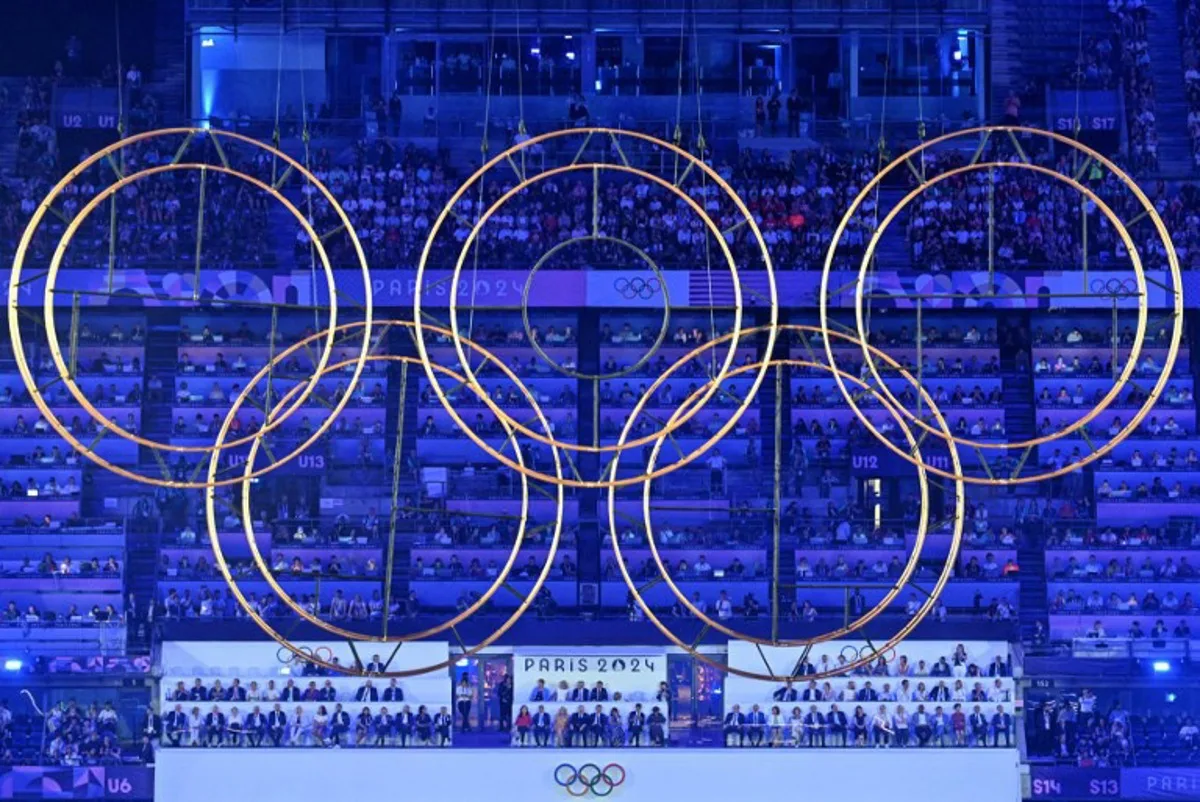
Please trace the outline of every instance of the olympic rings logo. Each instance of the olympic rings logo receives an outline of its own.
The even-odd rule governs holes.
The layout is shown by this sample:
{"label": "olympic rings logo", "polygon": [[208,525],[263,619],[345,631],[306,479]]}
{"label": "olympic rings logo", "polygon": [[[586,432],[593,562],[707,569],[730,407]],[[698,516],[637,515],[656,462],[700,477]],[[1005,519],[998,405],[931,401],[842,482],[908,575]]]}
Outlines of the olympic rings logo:
{"label": "olympic rings logo", "polygon": [[1089,288],[1091,293],[1096,294],[1123,295],[1132,295],[1137,293],[1137,286],[1135,281],[1131,278],[1121,279],[1111,278],[1106,280],[1100,279],[1093,279],[1090,283]]}
{"label": "olympic rings logo", "polygon": [[623,277],[614,280],[614,289],[625,298],[629,300],[638,299],[647,300],[662,292],[662,286],[660,281],[656,276],[646,280],[639,277],[629,279]]}
{"label": "olympic rings logo", "polygon": [[572,764],[562,763],[554,771],[555,782],[562,787],[573,797],[581,797],[589,795],[599,797],[607,796],[626,780],[626,772],[620,764],[610,763],[602,768],[595,763],[585,763],[577,769]]}

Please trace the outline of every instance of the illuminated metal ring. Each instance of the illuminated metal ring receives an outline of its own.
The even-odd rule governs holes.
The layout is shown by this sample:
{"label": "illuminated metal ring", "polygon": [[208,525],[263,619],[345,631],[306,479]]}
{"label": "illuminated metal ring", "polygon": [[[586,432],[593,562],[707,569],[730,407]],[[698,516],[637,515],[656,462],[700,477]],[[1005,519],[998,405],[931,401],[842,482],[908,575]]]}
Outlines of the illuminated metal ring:
{"label": "illuminated metal ring", "polygon": [[[431,229],[418,264],[414,296],[414,319],[418,326],[417,350],[436,396],[459,428],[469,429],[445,397],[430,366],[430,357],[420,329],[423,325],[421,311],[424,274],[437,232],[473,183],[499,162],[510,159],[524,149],[558,137],[585,134],[589,139],[596,134],[612,138],[619,145],[618,136],[626,136],[646,142],[671,152],[688,163],[688,169],[698,168],[729,196],[748,226],[760,249],[767,275],[771,326],[768,332],[767,352],[773,351],[776,334],[773,327],[778,320],[778,300],[770,253],[753,217],[743,201],[718,173],[701,160],[676,145],[636,131],[590,127],[552,131],[531,138],[500,153],[485,164],[463,183],[448,200]],[[736,264],[722,233],[704,210],[676,185],[650,173],[623,164],[593,163],[568,165],[547,170],[531,178],[522,177],[519,183],[498,199],[476,222],[461,248],[451,280],[455,287],[471,245],[490,216],[511,197],[536,181],[578,169],[607,170],[627,173],[662,186],[696,211],[715,237],[734,276],[735,314],[734,331],[740,330],[743,305]],[[522,434],[540,442],[569,450],[597,453],[617,450],[609,446],[593,446],[563,442],[530,430],[509,417],[509,422]],[[458,340],[457,293],[450,293],[450,328],[455,331],[454,344],[464,371],[471,382],[478,383]],[[766,375],[765,369],[756,375],[743,404],[725,427],[714,436],[714,442],[732,429],[738,417],[748,408]],[[714,393],[715,389],[686,416],[668,425],[667,434],[682,426],[696,414]],[[567,480],[568,485],[575,487],[606,488],[614,483],[603,480]],[[735,339],[717,377],[722,379],[731,367],[737,351]],[[489,396],[484,402],[497,417],[506,418],[506,414]],[[654,434],[624,444],[621,448],[630,448],[650,442]],[[656,381],[647,392],[653,393],[662,381]],[[536,478],[546,480],[546,475],[531,473]],[[484,448],[494,458],[499,458],[494,451]]]}
{"label": "illuminated metal ring", "polygon": [[[261,554],[253,531],[249,489],[244,489],[242,495],[242,520],[253,561],[269,586],[279,599],[303,618],[324,631],[344,638],[361,639],[357,633],[331,624],[308,612],[281,586]],[[521,474],[522,496],[519,528],[507,561],[492,584],[477,601],[451,621],[417,633],[406,635],[405,640],[414,641],[423,639],[446,630],[479,611],[505,583],[515,564],[525,537],[528,521],[528,478]],[[416,364],[418,360],[414,357],[405,355],[374,354],[368,357],[369,361],[390,361]],[[246,459],[246,473],[252,473],[260,442],[256,441],[251,447]],[[218,528],[214,512],[207,522],[210,539],[217,537]],[[326,373],[331,373],[351,364],[354,360],[346,360],[327,367]],[[454,380],[459,375],[439,365],[438,370]],[[513,448],[518,460],[523,465],[523,457],[519,448]],[[235,404],[229,413],[234,416],[240,408],[240,404]],[[289,396],[284,396],[279,403],[285,403]],[[296,388],[292,388],[288,395],[294,394]]]}
{"label": "illuminated metal ring", "polygon": [[[661,576],[684,608],[710,628],[735,639],[766,646],[808,646],[837,639],[858,630],[882,613],[909,582],[918,565],[928,530],[928,468],[921,460],[916,464],[920,491],[920,511],[914,547],[901,575],[880,602],[853,622],[836,630],[807,639],[773,640],[750,636],[728,627],[701,610],[678,588],[662,560],[655,541],[651,513],[651,483],[646,479],[643,491],[643,515],[647,542]],[[865,664],[904,639],[932,609],[945,585],[952,576],[961,542],[965,504],[965,486],[961,480],[955,480],[955,511],[950,547],[941,572],[926,601],[896,634],[878,649],[835,671],[818,673],[813,678],[831,677]],[[646,601],[630,575],[622,555],[616,523],[616,492],[611,488],[608,497],[608,515],[615,560],[630,591],[648,619],[673,643],[702,661],[720,670],[750,678],[777,682],[789,679],[791,675],[764,674],[727,666],[698,651],[695,646],[679,638],[664,624]],[[901,375],[918,390],[927,401],[930,413],[945,432],[950,429],[933,400],[916,379],[885,353],[872,349],[885,361],[896,366]],[[914,437],[911,429],[890,403],[878,396],[883,409],[892,415],[915,453],[920,454],[919,441]],[[824,363],[794,359],[765,360],[769,366],[779,367],[785,365],[831,371],[836,375],[841,371]],[[824,332],[813,326],[780,324],[780,331],[792,330],[838,337],[856,345],[856,339],[836,331]],[[648,463],[651,472],[666,436],[655,441]],[[642,406],[640,400],[627,420],[621,436],[626,437]],[[946,449],[957,472],[961,467],[956,447],[951,442]],[[867,383],[850,374],[840,373],[870,392],[875,392]],[[755,364],[742,366],[732,375],[759,367]],[[664,375],[670,375],[682,362],[672,366]],[[615,475],[619,456],[612,467]],[[695,398],[698,390],[684,404]]]}
{"label": "illuminated metal ring", "polygon": [[[554,780],[572,796],[581,797],[590,793],[595,796],[607,796],[626,780],[626,772],[620,764],[611,763],[603,767],[593,763],[585,763],[577,769],[572,764],[564,763],[555,768]],[[593,773],[589,776],[589,770]]]}
{"label": "illuminated metal ring", "polygon": [[[247,526],[247,538],[254,561],[264,578],[276,593],[279,601],[297,615],[322,629],[351,641],[381,643],[401,643],[419,640],[454,627],[479,610],[505,582],[515,562],[524,536],[528,513],[528,485],[522,474],[522,492],[521,523],[516,544],[498,577],[482,598],[444,623],[420,632],[392,637],[368,635],[334,626],[309,613],[279,586],[259,551],[252,527]],[[360,666],[335,666],[327,659],[308,655],[270,625],[247,600],[230,571],[221,546],[216,527],[214,481],[219,465],[219,453],[214,453],[210,461],[208,474],[210,489],[205,495],[205,514],[216,566],[243,610],[263,631],[283,648],[317,666],[352,674],[364,674]],[[434,665],[374,674],[385,677],[408,677],[446,668],[457,660],[486,648],[511,628],[536,598],[551,570],[560,539],[564,508],[563,487],[559,485],[557,495],[554,530],[543,569],[536,578],[531,590],[508,619],[487,637],[461,654]],[[216,443],[220,445],[256,382],[257,376],[231,402],[231,407],[217,435]],[[259,444],[256,439],[247,458],[243,492],[243,523],[249,522],[249,479],[254,475],[253,464]],[[518,382],[540,423],[549,430],[550,426],[532,394]],[[416,357],[397,355],[369,355],[368,359],[379,359],[416,363]],[[470,347],[503,368],[503,361],[482,347],[468,341]],[[463,377],[440,365],[435,368],[457,382]],[[410,320],[383,321],[384,326],[415,326]],[[561,463],[557,450],[552,449],[556,472],[561,480]],[[326,368],[326,372],[332,372],[352,362],[348,361]],[[339,331],[346,331],[360,325],[351,323],[339,327]],[[444,328],[429,326],[440,333],[449,333]],[[511,439],[513,435],[512,429],[502,422]],[[287,357],[285,352],[275,358],[280,362]],[[292,348],[304,346],[302,342]]]}
{"label": "illuminated metal ring", "polygon": [[[33,214],[18,245],[10,278],[8,320],[15,362],[28,392],[48,425],[77,451],[101,467],[129,479],[150,485],[182,489],[206,487],[203,483],[154,478],[130,471],[107,460],[77,438],[57,418],[45,400],[28,364],[20,329],[19,288],[30,279],[21,279],[22,267],[37,227],[65,187],[85,171],[121,148],[156,136],[187,134],[186,144],[196,135],[212,137],[219,151],[219,136],[255,145],[268,151],[320,191],[345,225],[358,256],[367,292],[365,302],[367,332],[360,358],[367,353],[373,304],[365,255],[349,220],[329,190],[299,162],[281,151],[238,133],[189,128],[174,128],[146,132],[123,139],[97,152],[74,168],[50,190]],[[78,229],[98,204],[139,178],[174,170],[195,169],[231,175],[267,192],[283,204],[297,220],[317,249],[329,288],[331,330],[337,319],[337,304],[332,267],[319,235],[301,212],[277,188],[250,175],[222,165],[194,163],[174,163],[149,168],[121,178],[91,199],[70,222],[60,239],[45,279],[43,309],[49,350],[61,380],[86,413],[105,429],[125,439],[151,448],[174,452],[212,452],[211,446],[183,446],[149,440],[124,429],[101,413],[80,390],[62,356],[54,313],[55,282],[68,246]],[[310,378],[303,393],[269,428],[278,427],[299,408],[315,389],[315,379]],[[318,370],[328,362],[334,343],[330,336],[318,361]],[[307,443],[275,464],[287,463],[307,447]],[[355,387],[361,374],[361,365],[356,367],[350,382],[350,390]],[[226,449],[248,442],[256,436],[252,435],[226,444]],[[336,404],[338,411],[346,405],[350,394]]]}
{"label": "illuminated metal ring", "polygon": [[[471,247],[488,221],[510,199],[536,182],[574,171],[589,169],[597,173],[600,169],[626,173],[655,183],[673,193],[703,219],[709,231],[717,240],[732,275],[735,295],[734,332],[741,329],[743,306],[737,266],[731,251],[715,222],[693,198],[673,184],[658,176],[623,164],[580,163],[548,169],[517,184],[497,199],[480,217],[462,244],[452,279],[452,286],[457,286],[458,279]],[[530,430],[512,418],[488,396],[484,401],[495,416],[505,418],[522,434],[540,442],[576,452],[600,453],[617,451],[616,446],[597,446],[559,441]],[[450,293],[449,321],[460,366],[471,382],[476,383],[477,379],[458,341],[459,333],[457,322],[457,293]],[[716,392],[714,387],[690,413],[666,430],[666,435],[684,425],[702,409]],[[723,378],[732,367],[736,357],[738,341],[735,337],[717,376]],[[420,327],[420,276],[418,272],[414,317]],[[638,447],[653,440],[654,433],[627,443],[624,448]],[[757,391],[757,382],[739,411],[739,415],[747,409]],[[452,408],[443,402],[451,416],[460,427],[467,426]],[[418,351],[425,360],[424,337],[417,335]],[[431,378],[435,394],[441,399],[440,386]],[[759,378],[766,377],[764,371]]]}
{"label": "illuminated metal ring", "polygon": [[[1144,403],[1122,431],[1078,461],[1067,463],[1061,468],[1035,475],[1017,476],[1026,461],[1023,456],[1017,471],[1009,477],[954,475],[933,465],[926,466],[937,475],[983,485],[1006,486],[1031,483],[1059,477],[1100,459],[1133,433],[1154,406],[1170,379],[1182,337],[1183,300],[1182,281],[1178,256],[1166,227],[1152,202],[1130,177],[1100,153],[1058,133],[1017,126],[990,126],[951,133],[928,141],[900,156],[882,170],[864,186],[840,221],[833,235],[823,268],[820,298],[821,326],[829,327],[828,302],[831,274],[837,246],[854,212],[891,172],[903,164],[911,165],[911,158],[931,146],[962,135],[982,134],[985,138],[996,132],[1045,136],[1081,151],[1107,168],[1134,194],[1153,223],[1165,247],[1172,283],[1174,328],[1163,370]],[[1094,193],[1061,175],[1052,172],[1053,177],[1070,182],[1103,211],[1125,241],[1135,268],[1135,278],[1142,291],[1138,294],[1139,322],[1133,354],[1139,354],[1145,332],[1145,278],[1137,252],[1125,227]],[[1067,429],[1049,436],[1019,443],[981,443],[951,437],[952,442],[986,448],[1026,448],[1026,457],[1036,445],[1053,441],[1085,425],[1117,397],[1135,365],[1135,359],[1131,356],[1121,378],[1099,406]],[[914,458],[878,432],[862,412],[839,376],[834,374],[840,390],[856,416],[881,443],[907,461],[914,462]],[[860,267],[856,290],[856,320],[859,332],[863,331],[863,280],[869,264],[864,260]],[[884,394],[894,399],[867,354],[866,362]],[[984,166],[1036,169],[1027,162],[1002,162]],[[901,412],[927,431],[929,427],[900,404]],[[826,354],[832,364],[836,364],[831,345],[826,341]],[[886,222],[872,236],[870,248],[874,248]],[[905,199],[904,204],[922,189],[918,188]],[[970,164],[957,172],[980,167]]]}
{"label": "illuminated metal ring", "polygon": [[[1066,437],[1088,424],[1108,408],[1135,372],[1147,325],[1147,291],[1144,269],[1132,238],[1110,207],[1092,190],[1074,179],[1041,166],[1020,162],[1014,163],[986,162],[951,169],[932,178],[910,191],[881,221],[867,244],[856,283],[856,316],[857,334],[861,341],[867,328],[864,313],[866,275],[880,240],[896,217],[925,190],[943,181],[971,172],[1009,167],[1027,170],[1061,180],[1081,193],[1105,215],[1121,237],[1133,264],[1138,300],[1138,325],[1130,357],[1112,389],[1084,416],[1052,434],[1015,442],[979,441],[951,435],[955,442],[967,448],[1012,450],[1036,446]],[[910,420],[930,434],[942,436],[900,402],[878,372],[874,360],[864,347],[864,362],[882,394]],[[830,344],[826,341],[826,352],[832,364],[836,364]]]}
{"label": "illuminated metal ring", "polygon": [[[523,289],[521,310],[526,339],[540,358],[558,372],[572,378],[588,381],[603,381],[622,377],[638,370],[654,356],[668,336],[670,321],[670,300],[666,282],[661,269],[652,257],[640,248],[622,239],[598,234],[591,234],[566,240],[553,246],[535,262],[529,273]],[[582,241],[607,241],[623,246],[633,251],[648,267],[655,276],[648,281],[640,278],[634,278],[647,288],[654,282],[656,292],[661,290],[663,297],[663,318],[659,335],[642,357],[630,367],[608,374],[587,374],[563,367],[552,358],[532,335],[532,327],[529,316],[529,300],[535,275],[552,256],[567,246]],[[615,285],[621,281],[632,283],[623,278],[614,283],[614,288],[621,292]],[[653,297],[651,292],[645,299]],[[624,296],[631,299],[635,296]]]}

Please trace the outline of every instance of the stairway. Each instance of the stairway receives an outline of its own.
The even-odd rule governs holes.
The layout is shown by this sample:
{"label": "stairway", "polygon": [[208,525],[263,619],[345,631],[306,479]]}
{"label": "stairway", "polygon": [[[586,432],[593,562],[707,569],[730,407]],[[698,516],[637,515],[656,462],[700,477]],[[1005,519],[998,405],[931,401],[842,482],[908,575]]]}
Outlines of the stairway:
{"label": "stairway", "polygon": [[15,171],[16,165],[18,135],[17,112],[21,97],[24,81],[19,78],[4,77],[0,79],[0,83],[7,91],[8,104],[0,108],[0,178],[8,177]]}
{"label": "stairway", "polygon": [[[1045,550],[1044,533],[1039,528],[1035,531],[1021,530],[1018,551],[1018,564],[1020,568],[1019,597],[1018,605],[1021,637],[1023,641],[1031,640],[1036,621],[1040,621],[1048,629],[1047,579],[1045,569]],[[1035,491],[1028,494],[1035,495]]]}
{"label": "stairway", "polygon": [[1181,176],[1192,173],[1193,165],[1191,140],[1187,127],[1188,104],[1184,92],[1182,53],[1180,38],[1181,23],[1175,0],[1148,0],[1151,17],[1147,31],[1152,59],[1150,65],[1156,95],[1155,110],[1159,143],[1159,161],[1160,173],[1169,176]]}
{"label": "stairway", "polygon": [[191,120],[191,115],[187,103],[187,30],[184,17],[185,4],[172,0],[157,0],[155,11],[155,64],[145,88],[157,100],[160,116],[160,127],[178,124]]}
{"label": "stairway", "polygon": [[1020,86],[1023,81],[1019,30],[1022,16],[1017,0],[992,0],[991,9],[990,39],[992,44],[990,65],[991,81],[991,95],[989,107],[989,122],[1001,120],[1004,115],[1004,105],[1010,91]]}
{"label": "stairway", "polygon": [[[152,440],[169,441],[172,430],[172,406],[169,400],[175,398],[175,380],[178,369],[178,348],[179,328],[177,318],[173,321],[149,319],[145,347],[145,376],[159,376],[163,382],[162,392],[165,403],[152,403],[147,396],[142,408],[141,427],[145,436]],[[139,451],[139,465],[156,475],[162,471],[150,448],[142,447]]]}

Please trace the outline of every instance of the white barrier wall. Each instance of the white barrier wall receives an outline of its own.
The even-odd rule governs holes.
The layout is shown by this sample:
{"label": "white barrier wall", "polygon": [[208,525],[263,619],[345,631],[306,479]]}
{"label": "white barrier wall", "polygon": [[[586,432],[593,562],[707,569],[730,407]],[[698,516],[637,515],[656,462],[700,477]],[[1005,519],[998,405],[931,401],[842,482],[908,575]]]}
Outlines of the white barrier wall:
{"label": "white barrier wall", "polygon": [[266,800],[334,800],[357,796],[392,796],[425,802],[450,798],[508,802],[534,802],[571,799],[554,778],[558,766],[618,765],[626,779],[608,798],[614,802],[662,802],[666,800],[740,800],[750,798],[798,798],[828,800],[877,797],[892,802],[969,799],[973,802],[1021,802],[1018,750],[1014,749],[960,750],[722,750],[712,749],[639,751],[634,749],[538,750],[360,750],[187,749],[159,751],[155,776],[155,797],[173,802],[262,802]]}

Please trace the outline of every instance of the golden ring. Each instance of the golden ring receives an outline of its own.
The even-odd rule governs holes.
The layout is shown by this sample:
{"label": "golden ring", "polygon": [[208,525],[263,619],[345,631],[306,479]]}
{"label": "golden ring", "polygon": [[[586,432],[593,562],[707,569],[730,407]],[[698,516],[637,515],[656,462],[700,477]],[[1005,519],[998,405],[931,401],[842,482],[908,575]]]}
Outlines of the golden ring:
{"label": "golden ring", "polygon": [[[901,575],[878,603],[854,621],[840,628],[812,638],[789,640],[771,640],[748,635],[728,627],[696,607],[676,585],[663,561],[654,538],[651,516],[651,482],[645,481],[643,491],[643,513],[647,542],[661,576],[684,607],[704,624],[732,638],[761,645],[810,647],[815,644],[838,639],[859,629],[881,614],[910,581],[918,565],[929,527],[928,514],[929,487],[926,466],[922,460],[916,463],[921,499],[919,517],[914,547]],[[642,596],[629,573],[621,554],[616,521],[616,489],[610,489],[608,503],[610,531],[616,562],[633,596],[649,620],[674,643],[696,657],[722,670],[751,678],[772,681],[783,681],[792,675],[762,674],[723,665],[698,652],[695,647],[679,638],[665,625]],[[950,547],[941,572],[932,591],[926,592],[927,600],[904,626],[875,652],[885,651],[904,639],[930,611],[953,573],[961,543],[965,502],[965,486],[960,480],[955,480],[955,510]],[[879,356],[892,365],[928,399],[930,413],[945,431],[950,430],[939,409],[916,379],[885,353],[878,352]],[[883,408],[893,416],[914,451],[920,455],[920,444],[909,427],[891,404],[876,393]],[[765,360],[777,368],[783,365],[840,372],[838,368],[816,361],[792,359]],[[854,343],[854,338],[836,331],[826,332],[811,326],[781,324],[779,328],[835,336]],[[840,674],[871,661],[874,655],[867,655],[835,671],[816,674],[812,678],[819,679]],[[649,458],[651,471],[666,437],[657,440]],[[947,450],[956,469],[961,467],[956,447],[952,443]],[[849,374],[842,374],[870,392],[875,392],[867,383]],[[623,438],[636,419],[637,411],[630,415],[622,434]],[[754,369],[757,365],[739,367],[732,375]]]}
{"label": "golden ring", "polygon": [[[467,179],[448,200],[432,228],[418,264],[414,302],[414,317],[420,330],[422,284],[433,242],[440,228],[472,184],[493,166],[523,149],[557,137],[584,134],[590,139],[593,135],[609,136],[616,143],[618,136],[628,136],[666,149],[698,168],[728,195],[746,221],[761,250],[768,280],[770,322],[773,327],[778,320],[778,299],[770,254],[755,221],[742,200],[727,182],[709,166],[675,145],[638,132],[603,128],[582,128],[553,131],[533,137],[498,154]],[[497,207],[518,191],[541,178],[575,169],[607,169],[627,172],[664,186],[693,207],[716,236],[735,275],[734,286],[736,323],[734,330],[739,331],[743,305],[736,267],[723,236],[705,212],[685,193],[680,193],[677,186],[658,177],[625,165],[601,163],[573,164],[548,170],[530,179],[520,174],[521,182],[497,201],[473,229],[467,245],[477,236],[480,226]],[[444,407],[460,428],[469,429],[445,397],[429,366],[430,359],[423,336],[416,336],[417,349],[435,393]],[[515,428],[534,440],[565,449],[595,453],[613,451],[613,447],[588,446],[561,442],[524,428],[521,422],[509,419]],[[756,376],[743,405],[713,440],[723,437],[736,423],[736,419],[748,408],[766,374],[765,368]],[[568,486],[601,488],[635,483],[646,477],[632,477],[627,480],[582,480],[564,479]],[[457,337],[456,294],[450,293],[450,324]],[[476,381],[460,345],[455,341],[455,348],[470,380]],[[466,258],[465,246],[460,252],[452,278],[456,281]],[[722,369],[722,376],[729,370],[736,355],[736,340]],[[489,397],[485,403],[498,418],[507,416]],[[551,477],[530,470],[529,475],[544,481],[555,481]],[[650,441],[651,436],[624,444],[623,449]],[[698,408],[689,412],[688,417],[673,423],[676,429],[698,412]],[[514,468],[492,449],[484,447],[492,457]],[[772,329],[769,333],[768,350],[773,350],[775,333]],[[652,393],[661,383],[657,380],[648,391]],[[679,467],[678,462],[663,473]]]}
{"label": "golden ring", "polygon": [[[242,516],[251,553],[257,567],[280,601],[296,615],[326,631],[352,641],[376,643],[401,643],[417,641],[455,627],[479,610],[505,584],[518,555],[525,533],[528,516],[528,481],[522,474],[522,499],[519,530],[516,542],[503,569],[486,592],[472,605],[441,624],[416,633],[390,637],[367,635],[333,625],[306,611],[279,584],[262,558],[253,531],[249,506],[249,480],[254,474],[253,465],[259,443],[256,439],[247,458],[243,492]],[[218,451],[210,461],[208,476],[209,487],[205,495],[206,517],[215,564],[244,612],[270,637],[282,647],[318,666],[353,674],[364,674],[362,667],[337,666],[306,654],[268,623],[245,597],[229,569],[218,537],[215,512],[215,479],[219,466]],[[448,667],[457,660],[484,650],[514,625],[536,598],[549,575],[560,540],[564,508],[563,487],[559,485],[554,528],[545,563],[531,589],[509,618],[487,637],[461,654],[434,665],[381,673],[385,677],[404,677],[418,675]],[[234,400],[215,441],[220,445],[253,386],[249,384]],[[415,356],[374,354],[367,359],[416,363]],[[532,394],[525,391],[539,422],[549,430],[549,424]],[[469,344],[486,358],[502,365],[502,360],[479,345]],[[454,379],[463,378],[439,364],[436,369]],[[552,450],[556,469],[561,476],[561,463],[557,450]],[[384,325],[414,326],[410,321],[385,321]],[[348,360],[326,368],[327,373],[354,362]],[[501,420],[510,439],[514,436],[513,430]],[[286,395],[279,403],[286,403]]]}
{"label": "golden ring", "polygon": [[[1116,384],[1099,406],[1061,432],[1016,443],[985,443],[951,437],[953,442],[977,448],[1025,449],[1015,472],[1009,477],[995,476],[985,462],[986,476],[954,475],[934,465],[927,466],[935,475],[980,485],[1003,486],[1033,483],[1062,476],[1103,457],[1131,435],[1153,408],[1170,379],[1181,341],[1183,312],[1182,279],[1177,253],[1166,227],[1152,202],[1132,179],[1102,154],[1062,134],[1019,126],[987,126],[946,134],[923,143],[903,154],[881,170],[864,186],[843,216],[833,234],[823,269],[820,296],[820,319],[823,327],[829,328],[828,299],[831,290],[829,282],[837,246],[853,214],[891,171],[904,164],[912,165],[911,159],[928,147],[963,135],[982,134],[986,138],[994,132],[1004,132],[1015,138],[1016,133],[1045,136],[1077,149],[1107,168],[1135,195],[1154,225],[1164,244],[1173,287],[1163,287],[1174,296],[1172,337],[1161,373],[1143,405],[1120,432],[1098,447],[1085,438],[1091,450],[1079,460],[1037,475],[1018,476],[1033,448],[1080,429],[1102,412],[1120,392],[1136,368],[1133,358],[1129,359]],[[1019,167],[1049,174],[1070,184],[1097,206],[1113,224],[1129,251],[1138,287],[1139,321],[1133,353],[1134,357],[1140,353],[1146,328],[1146,282],[1141,260],[1126,227],[1097,195],[1074,179],[1023,161],[973,165],[957,168],[922,184],[907,195],[872,236],[866,254],[871,254],[887,226],[900,210],[927,186],[951,175],[986,167]],[[915,458],[882,435],[862,412],[840,376],[835,372],[834,378],[857,418],[883,445],[911,463]],[[856,282],[856,322],[859,335],[865,330],[863,319],[863,280],[869,263],[864,257]],[[878,373],[871,358],[864,350],[865,360],[880,391],[895,404],[896,399]],[[900,411],[927,431],[930,427],[899,403]],[[825,348],[830,364],[837,365],[831,344],[826,340]],[[941,432],[930,432],[942,438]]]}
{"label": "golden ring", "polygon": [[[181,489],[206,487],[205,483],[153,478],[130,471],[107,460],[79,440],[58,419],[46,402],[29,366],[20,331],[18,288],[29,279],[21,279],[21,270],[36,229],[64,188],[85,171],[121,148],[154,137],[169,135],[187,135],[186,145],[195,135],[210,136],[221,154],[219,136],[251,144],[266,150],[318,189],[338,215],[350,236],[361,265],[366,292],[364,345],[358,359],[364,360],[369,347],[369,333],[373,302],[365,254],[348,218],[329,190],[300,163],[285,153],[241,134],[197,128],[172,128],[145,132],[123,139],[100,150],[68,172],[50,191],[37,208],[26,227],[18,246],[9,285],[9,326],[17,368],[32,399],[49,426],[77,451],[101,467],[126,478],[151,485]],[[43,307],[49,349],[61,380],[90,417],[104,428],[125,439],[151,448],[177,452],[212,452],[213,446],[179,446],[152,441],[124,429],[103,415],[78,388],[62,356],[54,315],[54,285],[67,247],[81,225],[100,202],[141,177],[178,169],[211,170],[240,178],[272,195],[292,213],[316,247],[330,287],[331,331],[337,317],[337,304],[332,267],[318,234],[302,213],[275,186],[269,185],[253,176],[222,165],[175,162],[150,168],[125,176],[96,195],[70,223],[61,238],[47,273]],[[282,424],[315,390],[315,378],[310,378],[304,392],[272,427]],[[331,335],[319,359],[318,372],[329,360],[333,341]],[[346,397],[348,401],[361,374],[361,364],[355,368]],[[306,447],[307,443],[271,467],[294,458]],[[252,436],[225,444],[226,449],[250,441]],[[348,402],[344,400],[339,403],[338,411]]]}

